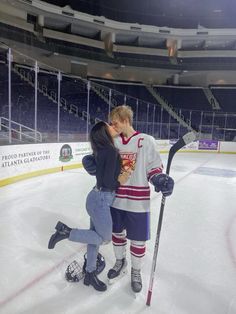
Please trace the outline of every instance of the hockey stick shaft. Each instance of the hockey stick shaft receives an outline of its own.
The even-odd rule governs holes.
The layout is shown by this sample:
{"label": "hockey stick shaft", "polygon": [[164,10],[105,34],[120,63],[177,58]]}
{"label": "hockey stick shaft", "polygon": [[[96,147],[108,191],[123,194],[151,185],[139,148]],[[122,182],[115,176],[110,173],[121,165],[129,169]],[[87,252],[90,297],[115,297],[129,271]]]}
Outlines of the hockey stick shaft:
{"label": "hockey stick shaft", "polygon": [[[162,224],[164,210],[166,197],[162,195],[161,205],[159,215],[157,230],[153,257],[151,271],[149,284],[149,288],[147,296],[146,305],[150,306],[151,302],[153,285],[156,266],[157,257],[159,246],[160,236]],[[175,143],[170,149],[168,156],[167,166],[166,170],[166,174],[169,175],[171,163],[174,156],[177,151],[185,146],[195,140],[196,136],[195,133],[191,132],[186,134]]]}

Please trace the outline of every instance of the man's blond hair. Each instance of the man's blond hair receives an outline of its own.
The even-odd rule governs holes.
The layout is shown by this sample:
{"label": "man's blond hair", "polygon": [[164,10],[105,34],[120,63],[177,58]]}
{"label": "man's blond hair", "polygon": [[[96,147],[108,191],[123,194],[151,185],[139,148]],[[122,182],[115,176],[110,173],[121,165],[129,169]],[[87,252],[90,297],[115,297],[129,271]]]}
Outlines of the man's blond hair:
{"label": "man's blond hair", "polygon": [[133,111],[131,107],[126,105],[121,105],[116,107],[110,112],[109,117],[110,121],[117,119],[122,122],[127,119],[129,119],[128,120],[131,126],[133,123]]}

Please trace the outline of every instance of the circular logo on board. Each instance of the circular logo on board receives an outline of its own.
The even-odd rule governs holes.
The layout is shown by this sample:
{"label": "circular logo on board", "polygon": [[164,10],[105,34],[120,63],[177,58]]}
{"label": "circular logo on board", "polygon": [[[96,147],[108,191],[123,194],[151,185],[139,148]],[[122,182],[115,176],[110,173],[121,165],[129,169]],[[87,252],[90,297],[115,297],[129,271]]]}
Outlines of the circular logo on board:
{"label": "circular logo on board", "polygon": [[60,151],[60,155],[59,160],[63,162],[67,162],[71,160],[73,158],[72,151],[72,147],[71,149],[70,145],[66,144],[64,145],[63,145]]}

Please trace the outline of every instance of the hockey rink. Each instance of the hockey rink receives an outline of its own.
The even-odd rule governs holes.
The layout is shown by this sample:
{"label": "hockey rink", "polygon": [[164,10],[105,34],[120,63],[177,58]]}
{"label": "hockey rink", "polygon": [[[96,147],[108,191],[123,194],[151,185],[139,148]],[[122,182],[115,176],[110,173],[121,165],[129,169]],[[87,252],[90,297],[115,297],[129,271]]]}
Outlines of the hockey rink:
{"label": "hockey rink", "polygon": [[[97,292],[91,287],[84,286],[83,282],[71,283],[64,280],[64,272],[68,264],[75,259],[83,266],[83,257],[87,246],[65,240],[58,243],[53,251],[47,249],[48,242],[58,219],[72,227],[88,228],[89,221],[85,206],[86,195],[94,185],[95,179],[87,174],[83,169],[73,170],[33,178],[0,188],[0,268],[0,314],[117,314],[144,313],[167,314],[236,314],[236,154],[227,154],[177,153],[173,160],[170,173],[175,181],[174,193],[166,201],[151,306],[147,307],[146,302],[161,196],[152,191],[151,240],[147,242],[147,251],[142,273],[143,285],[142,291],[135,299],[130,287],[130,258],[128,253],[128,274],[119,281],[109,286],[107,292]],[[106,260],[106,268],[98,277],[106,282],[106,272],[114,264],[113,245],[109,244],[101,247],[100,251]],[[167,154],[161,154],[162,159],[166,164]]]}

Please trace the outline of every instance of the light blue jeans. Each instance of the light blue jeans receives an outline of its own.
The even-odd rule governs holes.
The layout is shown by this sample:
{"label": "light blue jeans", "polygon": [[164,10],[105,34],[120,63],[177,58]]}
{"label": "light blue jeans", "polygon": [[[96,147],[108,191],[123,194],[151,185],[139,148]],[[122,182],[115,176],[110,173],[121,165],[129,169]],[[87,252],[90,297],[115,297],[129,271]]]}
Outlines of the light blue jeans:
{"label": "light blue jeans", "polygon": [[69,240],[74,242],[87,243],[87,262],[86,271],[91,272],[96,270],[96,263],[99,246],[106,243],[111,241],[112,237],[112,220],[110,210],[110,206],[113,201],[115,196],[115,192],[108,192],[100,191],[93,189],[88,195],[86,201],[86,209],[90,217],[90,229],[73,229],[70,233]]}

